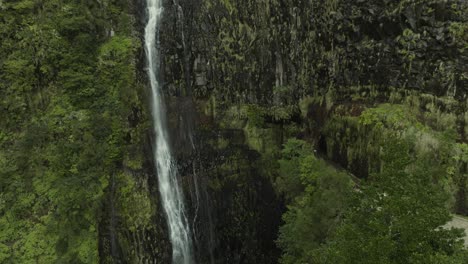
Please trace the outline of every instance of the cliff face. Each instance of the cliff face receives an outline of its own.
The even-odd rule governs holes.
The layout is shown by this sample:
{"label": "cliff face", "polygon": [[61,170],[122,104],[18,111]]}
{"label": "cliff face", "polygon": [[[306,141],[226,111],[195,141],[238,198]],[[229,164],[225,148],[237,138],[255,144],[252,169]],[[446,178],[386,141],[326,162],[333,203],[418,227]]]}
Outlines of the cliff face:
{"label": "cliff face", "polygon": [[[467,214],[467,172],[466,145],[468,128],[466,76],[466,4],[462,1],[441,2],[387,1],[284,1],[180,1],[167,1],[162,35],[164,88],[174,103],[172,114],[173,125],[180,134],[182,120],[191,120],[196,142],[197,159],[196,174],[202,178],[211,204],[211,220],[217,237],[212,244],[217,261],[239,263],[271,263],[275,258],[275,244],[262,242],[275,238],[285,203],[275,188],[278,171],[277,159],[282,145],[288,137],[299,137],[313,144],[319,154],[362,179],[380,171],[379,153],[385,136],[397,134],[412,142],[412,151],[416,159],[429,157],[440,163],[442,177],[449,171],[448,177],[443,179],[445,188],[453,195],[450,204],[454,211],[463,214]],[[274,219],[267,230],[261,230],[264,219]],[[181,100],[190,106],[178,114]],[[245,239],[253,242],[240,246]],[[187,119],[186,112],[196,113]]]}
{"label": "cliff face", "polygon": [[[198,263],[276,263],[280,254],[275,242],[287,200],[279,190],[278,178],[282,145],[290,138],[300,138],[310,143],[318,154],[360,178],[371,177],[383,167],[378,157],[386,136],[397,135],[410,143],[414,159],[430,158],[439,163],[441,180],[452,197],[448,205],[457,213],[468,215],[467,186],[468,136],[467,89],[467,1],[368,1],[340,0],[330,1],[274,0],[165,0],[161,33],[162,70],[160,74],[167,103],[172,143],[178,163],[194,235]],[[146,18],[144,0],[84,2],[19,0],[0,4],[0,79],[0,116],[0,145],[0,224],[5,230],[0,237],[0,263],[54,263],[121,263],[170,262],[171,249],[152,162],[149,95],[141,37]]]}

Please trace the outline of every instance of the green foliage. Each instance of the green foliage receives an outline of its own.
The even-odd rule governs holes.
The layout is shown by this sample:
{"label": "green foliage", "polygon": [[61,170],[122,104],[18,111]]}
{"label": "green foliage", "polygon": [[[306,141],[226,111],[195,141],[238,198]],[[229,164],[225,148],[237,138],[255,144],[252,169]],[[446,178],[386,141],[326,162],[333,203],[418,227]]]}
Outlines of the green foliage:
{"label": "green foliage", "polygon": [[373,126],[378,129],[381,129],[385,126],[396,129],[400,129],[405,128],[412,125],[415,126],[420,127],[422,126],[413,115],[408,115],[408,109],[401,105],[387,104],[382,104],[375,108],[371,108],[367,109],[359,116],[359,120],[360,124],[365,125],[369,125]]}
{"label": "green foliage", "polygon": [[253,126],[254,127],[260,128],[264,127],[265,123],[265,120],[264,120],[266,113],[265,109],[258,107],[255,105],[249,105],[246,112],[249,123],[249,125]]}
{"label": "green foliage", "polygon": [[345,220],[334,235],[324,247],[314,253],[314,262],[321,263],[462,263],[462,257],[467,255],[460,240],[461,234],[460,230],[449,230],[440,228],[450,219],[449,212],[445,206],[446,195],[440,186],[439,182],[434,181],[434,164],[429,160],[424,162],[413,160],[409,153],[409,145],[403,141],[393,138],[389,138],[383,147],[384,151],[381,157],[384,163],[382,172],[373,176],[372,179],[362,184],[359,192],[355,193],[355,202],[345,216]]}
{"label": "green foliage", "polygon": [[464,212],[466,205],[466,196],[459,196],[466,188],[466,173],[464,167],[466,163],[461,160],[460,156],[463,151],[463,144],[457,144],[458,138],[455,124],[449,122],[441,115],[433,120],[419,111],[419,106],[411,107],[411,104],[391,104],[387,103],[364,109],[356,118],[353,113],[353,109],[347,108],[341,109],[337,107],[332,117],[326,124],[323,130],[327,138],[327,147],[329,157],[339,154],[346,157],[346,167],[361,178],[373,173],[381,172],[382,164],[380,157],[381,145],[389,136],[397,136],[402,140],[408,142],[411,150],[417,160],[431,159],[437,164],[440,171],[438,180],[443,184],[445,189],[452,194],[452,199],[448,203],[459,212]]}
{"label": "green foliage", "polygon": [[[288,210],[283,216],[284,224],[280,229],[280,234],[277,243],[283,250],[283,254],[281,259],[281,263],[305,263],[311,258],[310,254],[322,244],[323,244],[336,227],[341,220],[343,213],[348,205],[348,201],[352,188],[352,183],[349,176],[345,173],[336,171],[322,160],[318,159],[311,154],[302,153],[302,159],[299,166],[301,184],[304,188],[302,192],[296,191],[294,201],[288,206]],[[291,138],[285,146],[285,153],[290,153],[293,146],[299,147],[304,143]],[[294,171],[290,171],[289,178],[282,176],[285,181],[292,181],[292,184],[297,184],[297,175],[294,175]],[[282,164],[287,163],[283,159]]]}
{"label": "green foliage", "polygon": [[[0,263],[98,263],[99,224],[103,218],[103,208],[110,177],[121,169],[121,164],[131,145],[127,135],[142,136],[138,132],[132,131],[128,123],[128,114],[135,105],[141,104],[136,94],[134,56],[138,42],[129,36],[128,27],[123,21],[111,23],[117,17],[123,19],[128,11],[123,3],[106,1],[100,3],[67,1],[33,1],[19,0],[0,4],[0,80],[0,121],[0,223],[2,230],[0,237]],[[107,33],[111,27],[117,32],[113,38]],[[131,212],[136,219],[139,212]]]}
{"label": "green foliage", "polygon": [[[467,187],[465,139],[452,136],[460,120],[449,104],[437,105],[435,100],[464,100],[467,76],[464,63],[467,44],[467,4],[463,1],[438,1],[386,0],[350,1],[208,0],[194,8],[190,5],[189,22],[191,54],[205,58],[209,67],[208,87],[195,87],[194,93],[211,97],[217,105],[228,104],[248,105],[243,116],[224,122],[245,130],[249,147],[275,159],[276,143],[289,136],[286,125],[299,113],[298,99],[325,96],[327,110],[336,110],[337,99],[360,100],[369,96],[380,101],[391,86],[420,91],[431,94],[432,99],[420,98],[416,107],[427,110],[423,115],[410,115],[405,107],[386,105],[333,118],[322,132],[326,133],[329,153],[340,152],[351,169],[369,163],[368,171],[399,175],[405,179],[395,187],[421,192],[412,182],[429,186],[429,191],[444,202],[424,175],[447,189],[457,187],[462,193]],[[110,200],[119,204],[125,230],[141,230],[150,225],[153,208],[148,196],[148,185],[135,183],[131,175],[121,170],[142,170],[141,145],[145,119],[129,125],[130,113],[144,108],[136,91],[135,60],[140,43],[134,37],[129,1],[13,0],[0,2],[0,197],[0,263],[98,263],[99,224],[107,217],[102,209]],[[307,262],[311,252],[327,238],[323,230],[332,232],[341,212],[346,186],[344,175],[325,169],[326,165],[316,159],[303,141],[289,140],[281,154],[277,186],[291,204],[279,242],[287,253],[283,262]],[[420,250],[409,238],[406,251],[385,233],[375,232],[378,237],[373,240],[389,248],[383,253],[370,251],[375,245],[368,241],[359,241],[375,261],[385,261],[387,251],[409,261],[444,262],[458,257],[446,243],[434,238],[440,250],[416,234],[424,242]],[[407,201],[400,202],[394,194],[381,212],[372,207],[361,219],[358,214],[378,201],[378,176],[367,197],[360,201],[356,215],[349,213],[349,219],[360,219],[376,231],[394,215],[401,216],[400,231],[410,233],[402,224],[426,233],[427,225],[413,224],[396,209],[408,207]],[[400,134],[416,160],[404,172],[379,161],[380,144],[388,135]],[[248,200],[257,191],[248,187],[246,193],[233,193],[229,215],[235,225],[227,229],[225,237],[240,236],[246,224],[242,221],[259,219]],[[218,170],[231,172],[225,179],[209,179],[212,186],[221,190],[227,181],[237,188],[255,185],[244,180],[252,169],[243,152],[235,152]],[[362,223],[339,232],[344,244],[357,238],[347,233],[369,234]],[[441,223],[444,215],[436,208],[429,224]],[[113,174],[116,179],[116,195],[108,198]],[[176,77],[168,79],[168,86],[176,86],[184,81]],[[281,126],[279,141],[271,128],[272,124]],[[419,205],[411,194],[401,192],[404,198]],[[299,106],[305,118],[309,99]],[[418,250],[429,251],[428,256],[417,256]],[[221,113],[212,104],[213,117]],[[219,142],[221,147],[229,149],[230,144]],[[178,68],[165,62],[170,71]],[[128,247],[129,256],[137,251]],[[144,113],[136,118],[146,119]],[[424,206],[421,213],[428,214]]]}
{"label": "green foliage", "polygon": [[149,197],[147,197],[148,191],[148,186],[143,186],[143,188],[138,188],[133,179],[130,175],[123,173],[116,177],[117,184],[119,188],[116,193],[118,194],[117,200],[117,204],[119,204],[119,211],[125,226],[131,231],[133,232],[140,228],[149,228],[151,225],[151,217],[154,213],[155,208],[152,208]]}
{"label": "green foliage", "polygon": [[279,192],[284,194],[287,199],[291,200],[297,196],[302,193],[305,187],[301,178],[301,164],[305,158],[312,154],[312,152],[308,145],[304,141],[293,138],[290,138],[284,145],[281,154],[281,159],[278,160],[279,166],[279,176],[276,180],[276,185]]}

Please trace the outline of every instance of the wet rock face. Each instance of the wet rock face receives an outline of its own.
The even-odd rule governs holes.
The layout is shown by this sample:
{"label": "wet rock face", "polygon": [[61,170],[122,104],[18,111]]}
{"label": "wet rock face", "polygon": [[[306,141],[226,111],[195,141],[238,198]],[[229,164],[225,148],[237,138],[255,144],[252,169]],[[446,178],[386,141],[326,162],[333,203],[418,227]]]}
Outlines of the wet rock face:
{"label": "wet rock face", "polygon": [[214,263],[275,263],[280,253],[274,244],[283,210],[281,199],[276,195],[270,180],[262,171],[262,167],[260,163],[260,154],[256,151],[249,149],[245,142],[244,132],[240,130],[226,130],[211,126],[197,131],[199,146],[199,175],[203,178],[208,197],[211,214],[211,221],[214,234],[209,243],[213,247]]}
{"label": "wet rock face", "polygon": [[[160,77],[166,98],[168,121],[173,150],[179,169],[180,178],[183,184],[188,212],[192,227],[197,263],[275,263],[280,253],[274,243],[283,210],[281,199],[276,196],[271,182],[261,171],[258,164],[260,154],[248,148],[243,131],[238,129],[219,129],[217,122],[204,122],[212,117],[203,114],[203,110],[192,94],[192,87],[199,89],[207,89],[209,74],[209,66],[207,60],[200,56],[196,57],[193,44],[195,16],[201,6],[201,1],[164,1],[164,13],[160,35],[161,55],[161,68]],[[122,216],[117,209],[116,217],[112,217],[113,200],[112,191],[109,192],[109,202],[106,206],[109,216],[103,224],[102,255],[112,259],[118,263],[130,263],[132,258],[139,261],[156,260],[169,263],[171,250],[167,235],[167,229],[157,190],[157,182],[153,170],[150,134],[142,144],[146,145],[144,171],[134,173],[134,177],[141,178],[142,185],[147,191],[154,209],[151,224],[146,229],[130,231],[124,234],[114,235],[127,227],[121,223]],[[145,22],[145,0],[140,0],[132,3],[136,19],[136,33],[142,41]],[[147,86],[146,66],[144,50],[140,48],[138,62],[138,79],[143,86]],[[214,138],[226,143],[220,145],[212,143]]]}
{"label": "wet rock face", "polygon": [[[172,257],[165,215],[159,197],[158,185],[153,158],[152,130],[150,124],[149,86],[144,49],[142,45],[135,52],[136,72],[136,87],[140,104],[134,106],[128,116],[129,125],[135,130],[134,134],[129,134],[127,140],[136,146],[128,150],[128,154],[137,156],[138,164],[128,164],[124,161],[120,169],[121,173],[113,175],[106,191],[106,196],[102,206],[101,219],[99,226],[99,254],[101,263],[170,263]],[[147,21],[146,6],[146,0],[128,1],[129,12],[133,14],[133,25],[132,36],[140,40],[140,43],[144,43],[144,29]]]}
{"label": "wet rock face", "polygon": [[148,137],[141,149],[145,154],[143,163],[140,169],[126,167],[122,168],[123,173],[112,176],[102,208],[101,219],[99,226],[99,247],[100,263],[149,263],[158,262],[169,263],[171,259],[171,249],[165,217],[159,198],[158,185],[155,175],[152,154],[151,142]]}
{"label": "wet rock face", "polygon": [[259,165],[260,153],[249,149],[242,129],[220,128],[216,118],[205,114],[202,106],[204,101],[195,101],[197,96],[192,94],[192,89],[199,91],[208,87],[209,69],[208,61],[202,55],[198,56],[193,43],[199,40],[194,29],[196,20],[201,4],[196,1],[179,1],[179,9],[172,2],[167,4],[161,35],[161,41],[163,56],[163,68],[164,89],[169,96],[169,121],[175,154],[177,158],[193,228],[195,249],[199,263],[275,263],[279,255],[279,251],[274,243],[283,210],[281,199],[275,193],[271,182],[261,171]]}
{"label": "wet rock face", "polygon": [[[421,111],[436,115],[437,110],[426,111],[430,100],[423,99],[429,96],[433,102],[446,96],[458,102],[456,108],[445,110],[444,104],[434,107],[448,115],[463,115],[466,110],[466,80],[461,77],[463,73],[460,34],[456,27],[447,27],[450,23],[463,21],[452,8],[445,5],[405,5],[397,12],[387,12],[393,8],[375,1],[328,3],[324,5],[318,1],[256,1],[164,0],[164,13],[160,35],[161,55],[161,78],[168,108],[168,119],[173,149],[177,158],[194,232],[195,245],[200,263],[275,263],[278,255],[274,242],[282,210],[282,203],[273,190],[273,180],[264,176],[265,165],[259,162],[272,144],[279,147],[287,136],[300,137],[316,144],[316,149],[360,177],[367,177],[379,164],[348,145],[363,137],[340,117],[358,118],[367,107],[386,102],[401,103],[420,96]],[[244,116],[230,120],[219,119],[231,106],[248,107],[255,109],[247,114],[250,124],[246,125]],[[454,127],[459,132],[462,141],[466,142],[466,118],[458,118]],[[139,27],[143,29],[144,1],[135,1]],[[145,84],[144,55],[140,50],[141,82]],[[466,210],[465,193],[461,187],[460,211]],[[274,143],[265,144],[263,136],[272,134]],[[261,116],[261,122],[253,122],[256,113]],[[207,109],[209,103],[213,103],[213,108]]]}

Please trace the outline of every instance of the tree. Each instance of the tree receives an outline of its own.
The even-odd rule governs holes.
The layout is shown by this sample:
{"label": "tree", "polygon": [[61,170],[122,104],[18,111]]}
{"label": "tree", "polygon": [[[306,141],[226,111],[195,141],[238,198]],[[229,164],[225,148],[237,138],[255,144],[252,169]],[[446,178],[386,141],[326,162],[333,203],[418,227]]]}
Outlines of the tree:
{"label": "tree", "polygon": [[283,158],[280,162],[281,174],[280,178],[286,197],[293,197],[287,211],[283,216],[284,224],[280,229],[277,244],[282,248],[284,253],[281,259],[281,263],[302,263],[311,257],[311,253],[325,242],[329,235],[333,233],[340,222],[343,214],[348,205],[348,199],[352,190],[352,182],[347,174],[336,170],[306,150],[307,146],[303,141],[292,139],[287,142],[283,151]]}
{"label": "tree", "polygon": [[382,172],[370,178],[354,196],[355,204],[346,214],[344,222],[338,229],[335,236],[323,247],[314,253],[314,262],[323,263],[344,263],[348,264],[361,263],[466,263],[466,253],[460,240],[462,231],[454,229],[448,230],[441,227],[450,220],[449,212],[444,203],[448,197],[434,178],[430,162],[426,161],[415,162],[410,155],[408,143],[397,139],[389,139],[384,147],[382,157],[383,165]]}
{"label": "tree", "polygon": [[285,143],[281,152],[281,159],[278,160],[279,166],[279,176],[276,180],[276,185],[278,189],[285,197],[289,201],[303,192],[305,187],[301,179],[301,163],[304,158],[312,153],[308,147],[305,141],[292,138]]}

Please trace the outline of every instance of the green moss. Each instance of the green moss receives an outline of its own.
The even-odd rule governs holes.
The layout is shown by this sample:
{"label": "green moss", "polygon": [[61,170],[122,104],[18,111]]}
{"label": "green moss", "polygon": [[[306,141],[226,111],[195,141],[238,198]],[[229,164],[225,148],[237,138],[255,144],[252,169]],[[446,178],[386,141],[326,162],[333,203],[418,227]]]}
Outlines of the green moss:
{"label": "green moss", "polygon": [[246,142],[248,146],[252,149],[257,151],[262,154],[273,153],[279,150],[279,146],[275,132],[275,129],[271,128],[260,128],[252,126],[251,127],[250,123],[244,128],[244,132],[246,137]]}
{"label": "green moss", "polygon": [[221,128],[236,129],[243,129],[247,121],[247,116],[248,106],[242,105],[244,106],[232,106],[227,109],[223,111],[218,111],[220,112],[218,120],[218,123]]}
{"label": "green moss", "polygon": [[306,96],[307,97],[303,97],[299,102],[299,107],[301,115],[304,119],[306,118],[309,110],[310,105],[319,103],[320,99],[318,97]]}
{"label": "green moss", "polygon": [[125,166],[133,170],[141,170],[143,167],[144,158],[142,154],[140,153],[138,153],[138,154],[130,156],[131,155],[126,155],[123,162],[124,166]]}
{"label": "green moss", "polygon": [[130,174],[122,173],[117,175],[115,181],[116,181],[118,197],[116,199],[120,218],[124,227],[133,232],[150,227],[152,224],[151,219],[156,210],[150,200],[148,186],[146,181],[138,183],[136,181]]}
{"label": "green moss", "polygon": [[464,118],[464,129],[465,139],[463,140],[467,140],[468,134],[468,111],[466,111],[463,118]]}
{"label": "green moss", "polygon": [[[438,177],[447,189],[455,196],[459,188],[466,188],[465,182],[461,183],[460,179],[464,177],[463,169],[466,163],[453,161],[463,152],[463,145],[456,144],[457,138],[455,121],[452,114],[443,115],[433,109],[433,113],[439,114],[437,118],[431,119],[412,105],[394,104],[380,104],[375,107],[367,108],[357,117],[352,116],[345,108],[336,107],[331,119],[327,121],[323,131],[326,137],[328,156],[333,159],[345,157],[348,169],[352,170],[362,168],[364,160],[367,165],[367,173],[379,172],[381,167],[379,160],[382,145],[388,137],[395,136],[403,141],[409,142],[415,159],[432,159],[438,163],[443,172]],[[355,160],[362,163],[354,164]]]}

